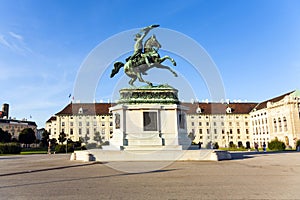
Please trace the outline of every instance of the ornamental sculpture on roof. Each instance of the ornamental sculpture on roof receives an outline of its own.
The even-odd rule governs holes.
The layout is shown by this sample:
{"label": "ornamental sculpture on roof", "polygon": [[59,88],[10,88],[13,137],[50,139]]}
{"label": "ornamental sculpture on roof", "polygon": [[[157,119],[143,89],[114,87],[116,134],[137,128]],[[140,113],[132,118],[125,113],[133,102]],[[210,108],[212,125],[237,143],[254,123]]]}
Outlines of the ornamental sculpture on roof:
{"label": "ornamental sculpture on roof", "polygon": [[150,86],[154,85],[152,83],[143,79],[142,75],[147,75],[148,70],[154,67],[162,69],[166,69],[173,73],[176,78],[177,76],[176,72],[169,67],[161,64],[163,62],[168,59],[172,62],[173,66],[177,66],[175,60],[167,55],[161,58],[158,52],[159,48],[161,48],[161,45],[156,38],[154,34],[147,39],[143,46],[143,40],[151,29],[159,27],[159,25],[151,25],[140,30],[135,36],[134,54],[127,58],[125,63],[118,61],[114,63],[114,67],[111,73],[110,77],[113,77],[119,72],[120,68],[124,67],[124,73],[132,79],[128,82],[131,86],[135,86],[133,84],[137,79],[141,82],[147,83]]}

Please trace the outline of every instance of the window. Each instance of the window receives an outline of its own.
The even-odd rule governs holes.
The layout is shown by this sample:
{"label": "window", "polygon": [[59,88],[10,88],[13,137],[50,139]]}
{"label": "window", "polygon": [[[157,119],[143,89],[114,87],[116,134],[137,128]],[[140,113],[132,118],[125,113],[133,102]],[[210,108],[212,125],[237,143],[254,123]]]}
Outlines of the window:
{"label": "window", "polygon": [[86,126],[89,126],[91,124],[88,122],[86,122]]}
{"label": "window", "polygon": [[82,122],[79,122],[79,126],[82,126]]}
{"label": "window", "polygon": [[283,117],[283,121],[284,131],[287,131],[287,122],[286,117]]}
{"label": "window", "polygon": [[236,125],[239,126],[239,122],[236,122]]}
{"label": "window", "polygon": [[194,126],[194,122],[191,122],[191,126]]}
{"label": "window", "polygon": [[65,122],[62,122],[62,126],[65,126]]}
{"label": "window", "polygon": [[199,126],[202,126],[202,122],[199,122]]}
{"label": "window", "polygon": [[143,115],[143,121],[144,131],[157,131],[157,112],[144,112]]}
{"label": "window", "polygon": [[279,132],[283,131],[282,130],[281,118],[278,118],[278,119]]}
{"label": "window", "polygon": [[232,129],[231,128],[229,132],[230,132],[231,135],[232,133]]}
{"label": "window", "polygon": [[277,132],[277,123],[275,117],[273,120],[274,131]]}
{"label": "window", "polygon": [[88,135],[90,131],[89,132],[89,128],[86,129],[86,134]]}
{"label": "window", "polygon": [[82,129],[80,127],[78,130],[79,135],[83,134],[82,133]]}
{"label": "window", "polygon": [[248,122],[245,122],[245,126],[248,126]]}
{"label": "window", "polygon": [[240,129],[237,129],[237,134],[240,134]]}
{"label": "window", "polygon": [[217,129],[214,129],[214,134],[217,134]]}
{"label": "window", "polygon": [[206,126],[209,126],[209,122],[206,122]]}
{"label": "window", "polygon": [[211,133],[210,132],[208,128],[207,130],[207,134]]}
{"label": "window", "polygon": [[225,134],[225,130],[223,128],[222,130],[222,134]]}
{"label": "window", "polygon": [[70,128],[70,135],[73,135],[73,128]]}
{"label": "window", "polygon": [[232,126],[232,122],[229,122],[229,126]]}
{"label": "window", "polygon": [[218,125],[215,123],[217,122],[212,123],[214,124],[214,126]]}
{"label": "window", "polygon": [[70,126],[73,126],[73,122],[70,122]]}
{"label": "window", "polygon": [[247,128],[246,130],[246,134],[249,134],[249,130]]}
{"label": "window", "polygon": [[97,126],[97,122],[95,120],[93,123],[94,126]]}
{"label": "window", "polygon": [[202,129],[199,129],[199,134],[202,134]]}
{"label": "window", "polygon": [[221,125],[224,126],[224,122],[221,122]]}
{"label": "window", "polygon": [[105,126],[105,122],[102,122],[101,125],[103,128]]}

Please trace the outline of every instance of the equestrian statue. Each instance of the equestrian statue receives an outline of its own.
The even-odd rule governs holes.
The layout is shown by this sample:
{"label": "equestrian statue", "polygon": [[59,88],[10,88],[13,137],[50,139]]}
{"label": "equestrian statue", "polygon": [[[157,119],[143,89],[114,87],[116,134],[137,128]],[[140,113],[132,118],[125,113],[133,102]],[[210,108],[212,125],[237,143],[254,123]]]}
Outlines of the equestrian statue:
{"label": "equestrian statue", "polygon": [[152,83],[143,79],[142,75],[147,75],[148,70],[154,67],[169,70],[176,78],[177,76],[176,72],[169,67],[161,64],[163,62],[168,59],[172,62],[173,66],[176,66],[176,63],[174,59],[168,56],[160,57],[158,51],[161,46],[154,34],[145,41],[143,46],[143,40],[149,32],[153,28],[159,27],[159,25],[152,25],[141,29],[140,33],[135,34],[135,39],[134,52],[131,56],[127,58],[125,64],[118,61],[114,63],[114,67],[111,73],[110,78],[114,77],[119,71],[123,66],[125,74],[131,78],[129,82],[130,86],[134,86],[134,82],[138,79],[141,82],[147,83],[150,86],[154,85]]}

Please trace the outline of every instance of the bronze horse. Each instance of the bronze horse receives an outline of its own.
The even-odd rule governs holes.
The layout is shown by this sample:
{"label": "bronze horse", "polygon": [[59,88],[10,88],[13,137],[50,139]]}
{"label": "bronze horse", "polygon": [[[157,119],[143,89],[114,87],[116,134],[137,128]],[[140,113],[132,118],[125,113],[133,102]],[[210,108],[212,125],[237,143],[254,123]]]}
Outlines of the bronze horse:
{"label": "bronze horse", "polygon": [[[175,65],[176,67],[176,63],[174,59],[168,56],[167,55],[161,58],[159,54],[158,53],[158,49],[162,47],[153,34],[151,37],[147,39],[144,45],[144,53],[141,54],[136,61],[130,60],[132,59],[127,58],[125,64],[119,61],[114,63],[114,67],[111,73],[110,77],[112,78],[112,77],[119,72],[120,68],[124,67],[125,74],[131,78],[132,79],[128,82],[131,86],[135,86],[133,84],[136,80],[137,79],[141,82],[147,83],[148,85],[152,86],[152,83],[143,79],[141,74],[146,75],[147,75],[147,71],[152,68],[157,67],[155,68],[166,69],[173,73],[176,78],[178,74],[169,67],[161,64],[163,62],[167,59],[171,61],[174,67]],[[146,55],[150,62],[150,66],[147,65],[145,59]]]}

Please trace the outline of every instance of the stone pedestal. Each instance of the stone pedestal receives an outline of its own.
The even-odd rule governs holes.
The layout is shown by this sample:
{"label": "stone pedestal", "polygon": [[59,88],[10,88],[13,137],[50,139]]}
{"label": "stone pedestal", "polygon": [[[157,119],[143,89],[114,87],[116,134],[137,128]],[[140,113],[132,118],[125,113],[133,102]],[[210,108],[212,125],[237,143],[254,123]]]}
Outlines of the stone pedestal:
{"label": "stone pedestal", "polygon": [[104,148],[104,150],[178,150],[187,149],[191,143],[190,139],[187,136],[186,121],[185,112],[187,108],[179,104],[178,97],[178,91],[170,86],[159,86],[157,87],[152,87],[124,89],[120,90],[120,99],[117,105],[109,109],[113,115],[113,137],[110,141],[110,145]]}

